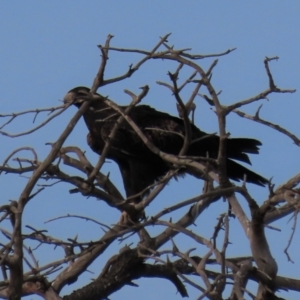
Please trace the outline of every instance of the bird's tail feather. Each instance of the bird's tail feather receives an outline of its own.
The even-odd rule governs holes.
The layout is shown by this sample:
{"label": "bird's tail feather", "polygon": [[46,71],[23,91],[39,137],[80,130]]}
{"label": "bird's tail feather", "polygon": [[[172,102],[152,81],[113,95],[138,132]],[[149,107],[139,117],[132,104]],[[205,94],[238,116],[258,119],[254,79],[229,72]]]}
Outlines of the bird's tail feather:
{"label": "bird's tail feather", "polygon": [[239,164],[234,161],[227,159],[227,174],[229,178],[235,181],[243,181],[245,177],[246,178],[246,182],[253,183],[261,186],[265,186],[268,182],[268,180],[256,173]]}
{"label": "bird's tail feather", "polygon": [[231,139],[227,139],[227,156],[230,158],[242,161],[251,165],[251,163],[247,153],[256,154],[260,153],[259,152],[259,147],[261,144],[261,142],[257,140],[248,138],[235,138]]}

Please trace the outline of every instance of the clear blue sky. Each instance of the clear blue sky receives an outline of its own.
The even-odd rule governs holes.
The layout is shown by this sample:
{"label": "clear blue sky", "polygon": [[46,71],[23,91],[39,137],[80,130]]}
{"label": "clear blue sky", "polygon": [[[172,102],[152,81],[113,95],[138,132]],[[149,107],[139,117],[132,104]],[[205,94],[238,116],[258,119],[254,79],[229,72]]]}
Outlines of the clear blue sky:
{"label": "clear blue sky", "polygon": [[[113,34],[112,46],[149,49],[157,43],[159,36],[172,32],[168,42],[178,48],[192,47],[192,52],[204,54],[221,52],[237,46],[237,51],[219,59],[219,63],[215,69],[212,82],[217,90],[222,90],[220,100],[225,104],[247,98],[267,88],[268,83],[263,64],[265,56],[279,56],[281,60],[270,63],[275,80],[279,87],[300,89],[300,39],[299,35],[300,21],[300,3],[296,1],[163,1],[2,1],[0,12],[0,68],[1,72],[0,89],[1,114],[35,108],[56,106],[70,88],[80,85],[90,86],[99,66],[99,50],[95,45],[104,44],[107,34]],[[100,202],[68,194],[69,186],[62,184],[42,193],[29,204],[24,223],[49,230],[49,234],[57,235],[64,238],[78,234],[81,240],[97,239],[102,232],[94,225],[83,223],[84,228],[75,227],[72,220],[58,221],[44,225],[44,220],[68,213],[84,214],[110,224],[118,220],[119,215]],[[299,172],[299,148],[289,139],[269,129],[232,116],[228,120],[228,131],[234,136],[252,136],[264,142],[260,157],[253,157],[253,169],[268,178],[274,176],[274,183],[279,184]],[[140,86],[149,84],[151,89],[146,102],[158,109],[175,114],[175,103],[168,90],[155,84],[155,80],[168,81],[167,72],[175,70],[176,65],[152,60],[135,76],[117,85],[105,87],[101,92],[122,104],[131,101],[122,91],[125,87],[137,93]],[[54,142],[75,110],[70,109],[67,113],[44,128],[38,133],[18,139],[10,139],[0,135],[0,161],[14,149],[21,146],[32,146],[37,149],[40,159],[44,158],[49,148],[45,143]],[[299,131],[299,93],[270,96],[269,101],[265,101],[260,116],[282,125],[297,135]],[[286,218],[278,224],[272,224],[281,228],[283,232],[267,232],[272,246],[276,245],[273,254],[279,263],[279,275],[299,276],[299,232],[290,250],[296,264],[288,263],[283,253],[292,224]],[[174,287],[166,281],[155,281],[139,280],[140,288],[127,287],[121,292],[112,295],[110,299],[153,299],[154,288],[158,299],[181,299],[175,292]],[[147,210],[148,216],[170,204],[198,194],[201,188],[196,180],[188,177],[176,183],[172,183],[163,194],[160,202]],[[1,197],[0,204],[5,203],[10,199],[17,199],[27,179],[1,175],[0,180]],[[202,130],[213,132],[218,129],[214,114],[203,100],[197,99],[196,123]],[[113,76],[123,73],[132,62],[136,62],[139,57],[111,54],[107,74]],[[219,213],[224,211],[225,205],[221,203],[211,210],[198,220],[198,233],[208,238],[212,235],[212,227],[201,225],[210,222],[214,224]],[[88,158],[95,162],[97,158],[85,143],[86,129],[82,121],[65,145],[76,145],[86,150]],[[110,247],[106,256],[100,259],[90,268],[95,274],[86,273],[78,282],[78,286],[97,276],[107,258],[115,254],[119,245]],[[250,185],[249,190],[260,204],[267,198],[268,191]],[[24,118],[22,124],[16,122],[9,128],[10,132],[19,132],[32,126],[31,118]],[[117,168],[112,164],[106,164],[104,171],[111,171],[111,178],[122,187]],[[249,255],[248,248],[234,243],[231,254]],[[46,256],[49,248],[45,248],[36,255],[42,264],[48,262]],[[295,293],[281,293],[282,297],[289,299],[298,299]],[[237,221],[231,221],[236,228],[235,235],[243,234]],[[254,114],[259,104],[255,104],[245,110]],[[198,244],[197,250],[199,255],[208,251]],[[197,298],[197,293],[190,292],[190,299]],[[61,258],[63,254],[56,250],[56,259]],[[63,292],[70,293],[72,286],[66,288]],[[209,60],[202,65],[209,66]],[[43,120],[40,115],[36,121]],[[66,233],[61,232],[62,225]]]}

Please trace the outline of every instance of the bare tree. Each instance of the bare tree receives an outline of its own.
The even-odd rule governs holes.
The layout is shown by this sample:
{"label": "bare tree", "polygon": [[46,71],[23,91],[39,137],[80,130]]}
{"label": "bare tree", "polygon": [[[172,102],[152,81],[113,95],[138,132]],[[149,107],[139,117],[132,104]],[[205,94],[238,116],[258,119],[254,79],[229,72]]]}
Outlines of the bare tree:
{"label": "bare tree", "polygon": [[[73,116],[56,141],[50,145],[51,149],[45,159],[40,160],[37,151],[30,147],[21,147],[8,154],[0,168],[1,176],[12,174],[29,176],[24,187],[20,187],[19,198],[15,201],[9,201],[0,208],[2,226],[0,230],[6,241],[1,243],[0,257],[3,279],[0,284],[0,297],[6,299],[19,299],[26,295],[36,294],[47,299],[59,299],[62,288],[75,282],[97,258],[109,252],[110,257],[94,280],[62,299],[107,299],[113,293],[127,285],[137,285],[132,281],[143,277],[167,279],[173,284],[182,297],[188,297],[188,290],[195,289],[200,293],[198,299],[244,299],[246,294],[253,299],[279,299],[275,294],[280,289],[300,291],[300,280],[280,276],[280,269],[272,255],[273,245],[269,245],[265,232],[266,227],[289,214],[293,217],[294,224],[289,243],[291,243],[295,229],[299,204],[299,191],[296,187],[300,179],[300,173],[275,189],[273,183],[269,182],[269,198],[264,201],[254,199],[247,190],[246,179],[241,185],[230,183],[226,173],[226,117],[231,113],[272,128],[291,138],[296,145],[300,147],[300,140],[287,130],[260,117],[260,106],[255,115],[249,115],[239,109],[255,102],[259,102],[274,93],[292,93],[296,90],[277,88],[268,64],[279,57],[265,58],[264,63],[269,85],[265,90],[252,97],[226,106],[220,103],[219,96],[212,83],[212,72],[218,62],[216,58],[231,53],[234,49],[219,54],[201,55],[190,54],[190,49],[174,49],[168,43],[166,34],[150,51],[110,47],[112,36],[108,35],[105,46],[99,46],[102,56],[100,67],[90,90],[90,96]],[[177,64],[176,72],[169,72],[170,82],[156,82],[171,91],[177,103],[179,114],[183,119],[187,130],[182,151],[176,156],[165,153],[152,144],[125,111],[121,110],[115,102],[106,100],[120,116],[120,121],[128,122],[148,148],[170,164],[170,171],[166,176],[149,188],[150,192],[142,201],[134,205],[135,211],[141,212],[155,201],[170,179],[176,177],[176,169],[185,168],[204,184],[202,192],[194,198],[182,200],[138,222],[112,225],[100,222],[103,211],[99,212],[99,220],[80,214],[58,215],[53,221],[63,218],[77,218],[98,224],[104,231],[94,241],[85,241],[73,238],[62,239],[42,228],[36,228],[33,223],[25,226],[22,221],[30,202],[39,194],[49,192],[54,185],[65,183],[72,186],[70,194],[79,194],[92,200],[100,200],[107,204],[106,211],[125,211],[131,215],[133,207],[106,174],[101,172],[110,144],[109,139],[96,165],[90,162],[89,155],[76,146],[66,146],[65,141],[89,106],[91,100],[98,89],[129,78],[151,59],[170,60]],[[201,96],[216,112],[220,141],[218,159],[207,157],[197,158],[182,156],[192,142],[188,133],[190,112],[195,112],[194,98]],[[54,120],[68,109],[72,103],[66,103],[61,106],[0,115],[3,120],[0,130],[1,135],[13,138],[31,134]],[[136,53],[141,55],[142,59],[131,65],[127,71],[114,78],[106,78],[105,72],[110,52]],[[218,218],[211,239],[202,236],[201,231],[191,229],[205,210],[213,211],[214,204],[225,200],[229,206]],[[250,245],[248,257],[228,257],[228,245],[236,240],[231,234],[230,220],[236,216]],[[8,125],[19,120],[22,115],[36,116],[48,112],[47,117],[38,125],[29,130],[15,134],[5,131]],[[130,237],[135,237],[136,244],[121,246],[118,253],[110,253],[110,245],[117,240],[125,241]],[[139,95],[127,90],[135,105],[146,97],[149,87],[144,87]],[[177,235],[186,236],[190,239],[189,250],[174,241]],[[39,264],[39,246],[47,251],[48,262]],[[206,71],[196,61],[215,58]],[[182,69],[191,70],[191,74],[182,83],[178,80]],[[62,249],[64,253],[59,259],[52,258],[53,247]],[[182,90],[192,86],[192,91],[186,102],[182,98]],[[257,283],[257,290],[250,290],[246,287],[250,281]],[[205,255],[200,255],[194,250],[197,246],[207,250]],[[27,151],[32,156],[20,157],[21,151]],[[172,215],[185,210],[177,220]],[[37,244],[36,250],[27,245],[32,242]],[[288,251],[288,245],[286,249],[287,260],[292,260]],[[51,210],[51,205],[45,202],[45,209]],[[217,166],[218,172],[214,171],[210,166]],[[152,233],[152,228],[159,230]]]}

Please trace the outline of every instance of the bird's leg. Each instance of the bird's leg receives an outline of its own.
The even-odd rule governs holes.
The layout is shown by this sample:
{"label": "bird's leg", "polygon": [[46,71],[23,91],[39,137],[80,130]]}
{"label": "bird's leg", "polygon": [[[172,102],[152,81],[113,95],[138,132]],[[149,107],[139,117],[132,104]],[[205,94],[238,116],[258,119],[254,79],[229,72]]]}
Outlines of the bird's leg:
{"label": "bird's leg", "polygon": [[124,210],[121,214],[121,216],[118,224],[121,225],[133,225],[134,223],[131,219],[129,214],[125,211]]}
{"label": "bird's leg", "polygon": [[120,218],[119,223],[121,225],[133,225],[146,218],[145,216],[145,212],[144,210],[140,211],[137,211],[135,208],[135,204],[141,201],[134,201],[134,199],[132,199],[129,204],[133,206],[132,211],[130,208],[130,213],[127,211],[123,211]]}
{"label": "bird's leg", "polygon": [[133,218],[128,212],[124,211],[122,213],[118,224],[121,225],[133,225],[146,218],[144,210],[143,210],[137,214]]}

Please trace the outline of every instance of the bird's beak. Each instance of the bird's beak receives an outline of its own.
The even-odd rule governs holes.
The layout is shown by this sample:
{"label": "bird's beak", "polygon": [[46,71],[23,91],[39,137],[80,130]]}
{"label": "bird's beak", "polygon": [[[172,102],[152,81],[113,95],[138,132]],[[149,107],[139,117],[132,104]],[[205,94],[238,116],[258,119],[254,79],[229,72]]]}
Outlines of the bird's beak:
{"label": "bird's beak", "polygon": [[82,106],[81,105],[86,99],[89,95],[89,89],[85,87],[78,87],[71,90],[65,95],[64,100],[63,100],[65,104],[73,104],[77,106],[78,107]]}
{"label": "bird's beak", "polygon": [[64,97],[63,102],[66,104],[75,104],[76,98],[76,93],[72,92],[68,92]]}

